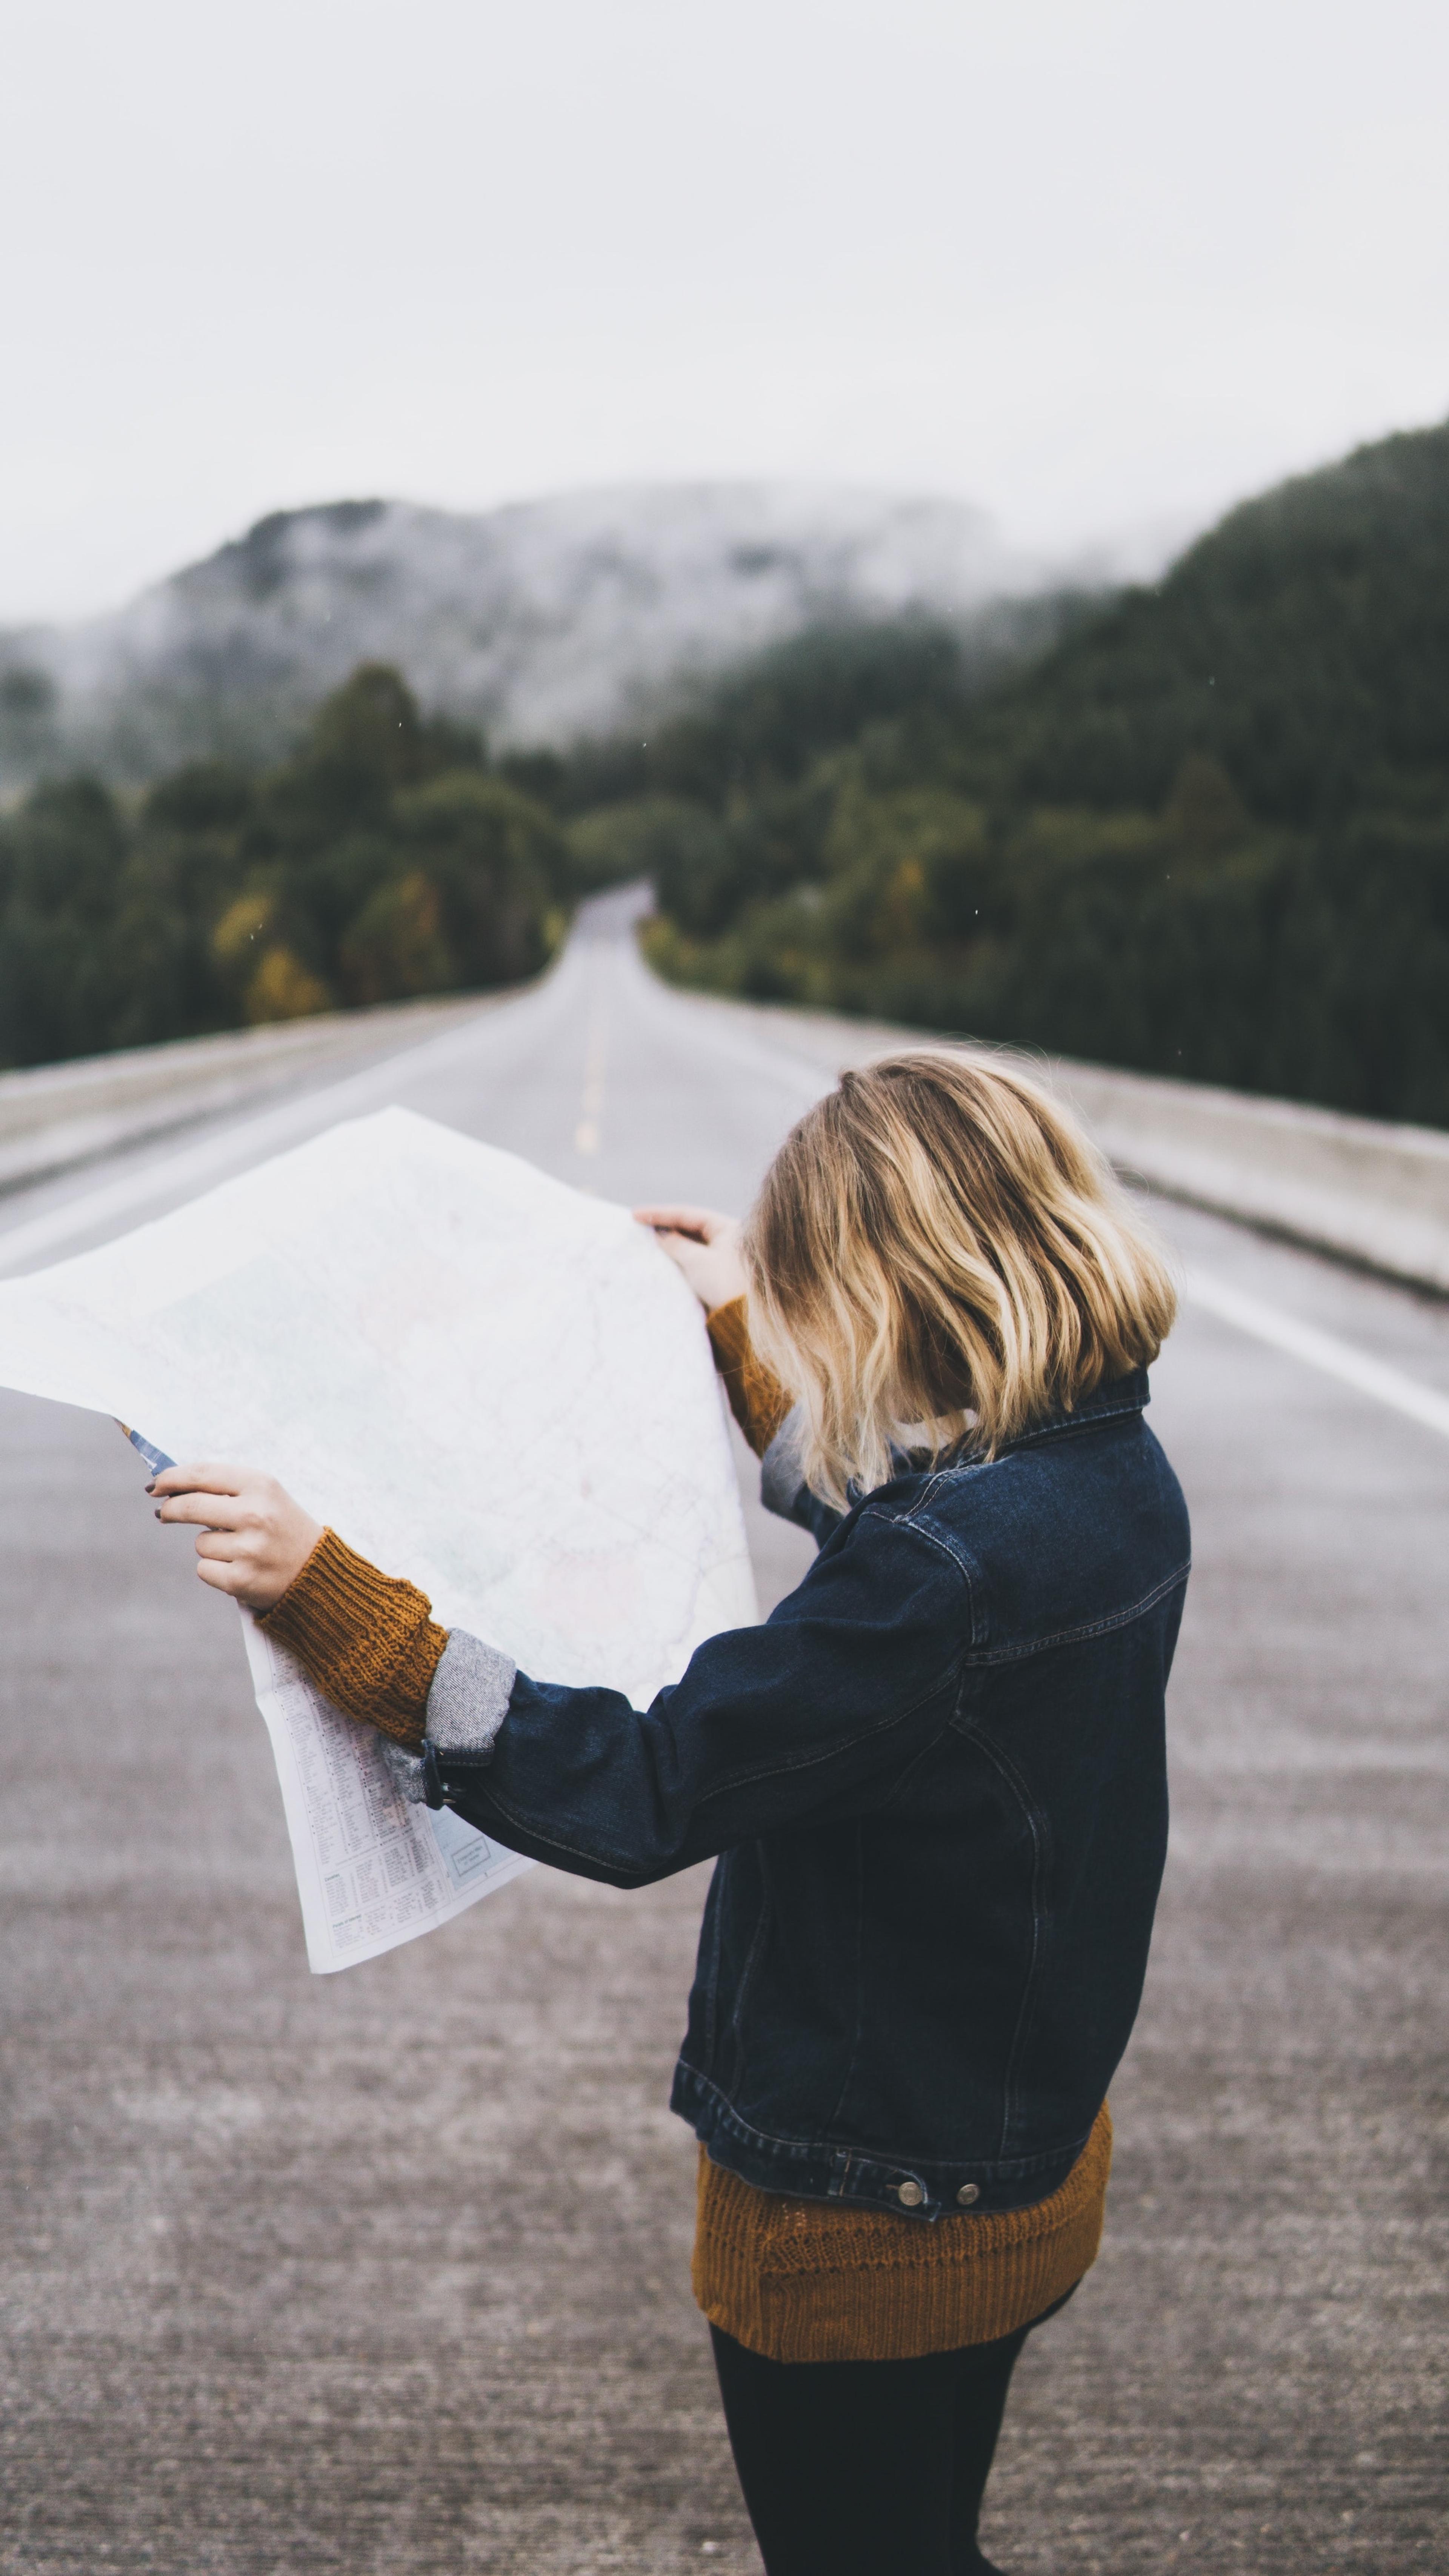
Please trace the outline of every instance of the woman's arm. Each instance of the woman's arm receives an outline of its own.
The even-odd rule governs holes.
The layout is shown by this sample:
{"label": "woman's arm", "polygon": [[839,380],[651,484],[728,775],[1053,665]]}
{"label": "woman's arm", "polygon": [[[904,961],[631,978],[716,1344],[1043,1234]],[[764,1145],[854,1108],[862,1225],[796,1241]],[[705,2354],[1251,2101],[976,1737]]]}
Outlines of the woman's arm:
{"label": "woman's arm", "polygon": [[763,1459],[792,1410],[789,1396],[755,1354],[750,1341],[746,1298],[742,1296],[707,1313],[706,1325],[716,1365],[736,1420],[755,1455]]}
{"label": "woman's arm", "polygon": [[425,1771],[426,1793],[511,1847],[573,1872],[623,1886],[646,1884],[748,1839],[809,1819],[821,1826],[875,1812],[902,1770],[950,1726],[971,1631],[970,1596],[963,1568],[899,1514],[865,1511],[841,1525],[801,1584],[762,1625],[723,1632],[698,1647],[681,1679],[640,1709],[608,1687],[570,1688],[537,1680],[462,1631],[453,1631],[430,1700]]}
{"label": "woman's arm", "polygon": [[268,1634],[300,1660],[333,1704],[413,1750],[422,1744],[432,1682],[448,1642],[448,1631],[431,1619],[429,1599],[411,1583],[388,1577],[305,1513],[273,1478],[216,1465],[177,1465],[158,1475],[146,1489],[158,1497],[157,1519],[196,1526],[197,1575],[210,1587],[229,1594],[253,1611]]}
{"label": "woman's arm", "polygon": [[620,1691],[539,1683],[486,1642],[432,1623],[423,1594],[379,1574],[325,1530],[280,1591],[281,1576],[315,1527],[272,1479],[220,1468],[174,1469],[155,1480],[163,1520],[197,1524],[201,1579],[252,1606],[337,1705],[418,1749],[424,1737],[431,1794],[515,1848],[577,1873],[623,1885],[646,1884],[743,1839],[846,1800],[849,1813],[950,1720],[961,1651],[971,1630],[964,1572],[897,1513],[858,1512],[839,1528],[802,1584],[761,1626],[721,1633],[698,1648],[682,1679],[639,1710]]}
{"label": "woman's arm", "polygon": [[748,1281],[739,1248],[740,1223],[715,1210],[683,1205],[636,1208],[635,1221],[650,1228],[704,1305],[711,1346],[734,1416],[756,1455],[763,1457],[791,1411],[790,1397],[754,1354],[749,1338],[747,1304]]}
{"label": "woman's arm", "polygon": [[431,1601],[410,1582],[389,1578],[350,1548],[330,1528],[273,1609],[258,1616],[265,1633],[301,1662],[333,1704],[414,1752],[420,1748],[426,1731],[429,1694],[450,1633],[431,1617]]}

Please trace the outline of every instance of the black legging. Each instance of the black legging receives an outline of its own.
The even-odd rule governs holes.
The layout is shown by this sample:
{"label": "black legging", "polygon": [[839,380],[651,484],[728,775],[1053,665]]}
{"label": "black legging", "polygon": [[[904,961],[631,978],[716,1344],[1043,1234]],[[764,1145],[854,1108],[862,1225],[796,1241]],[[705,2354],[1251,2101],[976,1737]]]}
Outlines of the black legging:
{"label": "black legging", "polygon": [[1001,2424],[1011,2374],[1029,2327],[991,2343],[906,2361],[785,2364],[763,2359],[712,2327],[715,2360],[733,2456],[768,2576],[993,2576],[975,2541],[980,2507]]}

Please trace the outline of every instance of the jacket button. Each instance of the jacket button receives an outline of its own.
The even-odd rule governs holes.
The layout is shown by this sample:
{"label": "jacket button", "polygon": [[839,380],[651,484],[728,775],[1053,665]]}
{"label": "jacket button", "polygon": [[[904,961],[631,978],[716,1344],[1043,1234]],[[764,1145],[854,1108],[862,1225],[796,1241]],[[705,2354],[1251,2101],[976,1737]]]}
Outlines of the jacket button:
{"label": "jacket button", "polygon": [[919,2207],[926,2197],[923,2188],[915,2179],[908,2179],[895,2187],[897,2197],[902,2206],[909,2208]]}
{"label": "jacket button", "polygon": [[956,2197],[959,2205],[966,2207],[974,2205],[980,2196],[979,2186],[969,2182],[962,2185],[958,2190]]}

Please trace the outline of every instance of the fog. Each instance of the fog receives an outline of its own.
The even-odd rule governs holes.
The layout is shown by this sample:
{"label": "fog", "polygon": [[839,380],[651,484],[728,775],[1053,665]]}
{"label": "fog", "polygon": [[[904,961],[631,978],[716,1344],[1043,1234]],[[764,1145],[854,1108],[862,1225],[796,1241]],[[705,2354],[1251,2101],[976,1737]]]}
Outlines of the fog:
{"label": "fog", "polygon": [[1056,554],[1126,544],[1145,559],[1239,494],[1367,436],[1449,410],[1449,159],[1442,138],[1449,18],[1426,0],[1228,0],[1194,15],[1139,1],[739,0],[726,12],[651,0],[535,0],[511,11],[444,0],[253,0],[245,10],[137,0],[123,13],[92,0],[10,4],[0,118],[5,397],[0,423],[0,619],[74,615],[108,603],[277,505],[375,491],[465,508],[572,486],[724,475],[803,478],[969,497],[996,513],[1010,541]]}

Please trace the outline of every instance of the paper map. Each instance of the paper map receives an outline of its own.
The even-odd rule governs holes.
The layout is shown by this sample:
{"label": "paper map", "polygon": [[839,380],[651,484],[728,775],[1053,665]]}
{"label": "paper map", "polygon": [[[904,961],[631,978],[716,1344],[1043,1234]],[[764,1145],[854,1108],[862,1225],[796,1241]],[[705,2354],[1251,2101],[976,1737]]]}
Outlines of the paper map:
{"label": "paper map", "polygon": [[[334,1129],[105,1247],[0,1287],[0,1384],[114,1415],[172,1458],[262,1466],[373,1562],[422,1586],[443,1625],[467,1627],[544,1680],[607,1683],[646,1703],[707,1635],[757,1615],[725,1417],[696,1302],[658,1246],[620,1210],[565,1187],[522,1161],[408,1112],[392,1109]],[[301,1670],[243,1613],[249,1659],[280,1776],[312,1968],[323,1973],[369,1958],[455,1915],[531,1864],[461,1822],[402,1800],[374,1734],[329,1707]]]}

